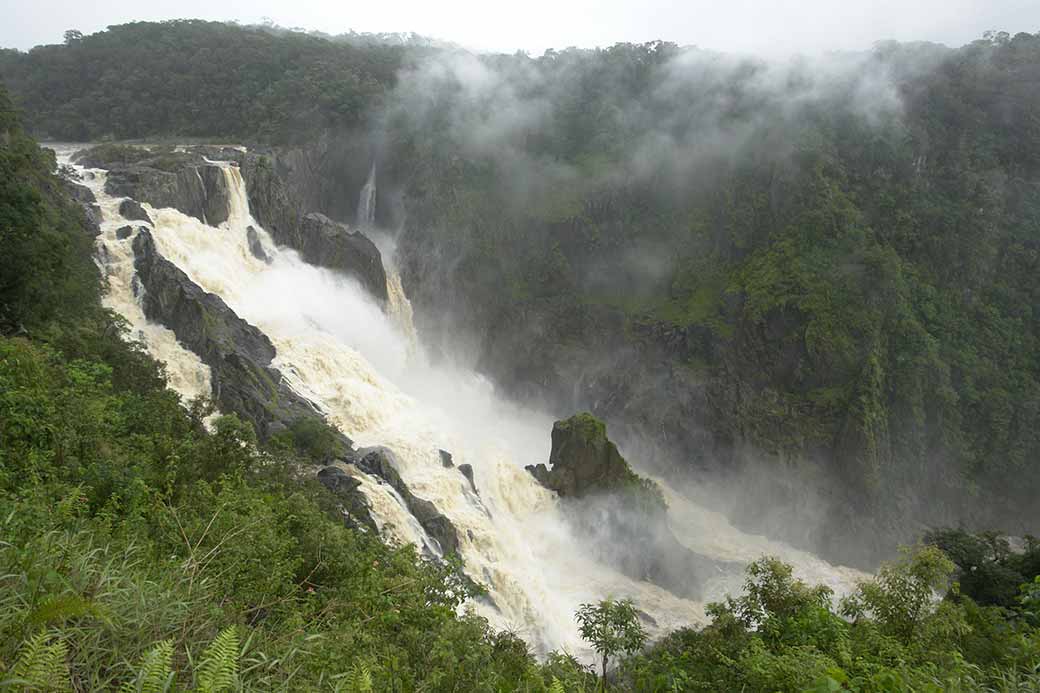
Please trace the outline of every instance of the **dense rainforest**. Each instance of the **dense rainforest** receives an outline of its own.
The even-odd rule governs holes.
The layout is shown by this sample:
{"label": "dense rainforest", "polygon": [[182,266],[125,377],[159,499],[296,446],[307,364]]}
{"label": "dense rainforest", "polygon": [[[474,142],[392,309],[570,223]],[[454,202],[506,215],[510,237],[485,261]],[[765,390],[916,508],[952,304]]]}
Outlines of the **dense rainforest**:
{"label": "dense rainforest", "polygon": [[[745,594],[708,607],[709,625],[684,629],[619,659],[604,681],[563,652],[536,659],[522,639],[458,608],[479,590],[450,562],[430,561],[343,523],[331,494],[301,471],[322,455],[320,437],[304,426],[261,443],[248,424],[198,401],[186,410],[166,384],[164,369],[125,337],[125,325],[100,305],[100,282],[81,209],[69,200],[52,155],[30,138],[232,138],[269,151],[284,176],[323,174],[350,193],[315,197],[344,219],[374,159],[380,173],[380,224],[400,227],[399,262],[429,340],[471,345],[483,368],[517,396],[583,405],[656,444],[666,473],[723,472],[746,480],[750,504],[823,520],[804,539],[837,555],[883,554],[926,524],[965,521],[1020,533],[1036,526],[1040,416],[1040,295],[1040,36],[998,34],[960,49],[888,44],[823,74],[808,63],[779,68],[655,43],[602,50],[478,58],[419,46],[351,42],[201,22],[131,25],[0,58],[0,76],[15,98],[0,97],[0,685],[38,690],[200,690],[591,691],[597,686],[636,691],[1040,691],[1040,546],[998,534],[936,529],[837,605],[828,587],[804,584],[776,559],[748,565]],[[807,481],[828,493],[798,493]]]}

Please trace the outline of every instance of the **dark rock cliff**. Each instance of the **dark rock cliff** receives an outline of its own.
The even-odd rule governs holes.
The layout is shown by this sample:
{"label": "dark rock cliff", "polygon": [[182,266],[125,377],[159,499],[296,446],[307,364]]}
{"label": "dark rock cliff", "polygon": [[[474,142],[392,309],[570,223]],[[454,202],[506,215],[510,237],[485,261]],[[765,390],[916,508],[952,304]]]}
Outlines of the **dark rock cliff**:
{"label": "dark rock cliff", "polygon": [[361,470],[382,480],[398,492],[403,499],[408,509],[432,539],[437,541],[443,555],[457,554],[459,550],[459,542],[457,530],[451,521],[437,509],[434,503],[416,496],[402,479],[397,469],[398,464],[392,452],[388,448],[378,447],[362,449],[358,454],[355,463]]}
{"label": "dark rock cliff", "polygon": [[163,148],[152,149],[117,145],[104,145],[84,151],[76,156],[76,162],[88,167],[107,169],[106,191],[114,196],[131,198],[158,208],[174,208],[209,225],[218,225],[228,219],[230,193],[226,178],[221,166],[208,163],[206,159],[234,161],[242,155],[238,150],[212,147],[197,147],[186,151]]}
{"label": "dark rock cliff", "polygon": [[269,156],[250,154],[242,159],[242,172],[246,181],[252,214],[277,243],[297,250],[305,261],[315,265],[335,270],[357,279],[371,295],[384,304],[388,298],[385,272],[379,250],[367,236],[318,212],[307,212],[302,201],[290,192],[291,188],[282,177],[276,174],[273,160]]}
{"label": "dark rock cliff", "polygon": [[145,316],[171,329],[183,345],[195,353],[210,367],[214,400],[223,411],[235,413],[251,423],[262,440],[304,418],[321,416],[309,402],[292,391],[282,378],[278,370],[270,366],[276,352],[269,339],[256,328],[238,317],[218,296],[206,292],[188,278],[186,274],[160,255],[149,232],[141,230],[133,242],[137,275],[145,291],[142,301]]}

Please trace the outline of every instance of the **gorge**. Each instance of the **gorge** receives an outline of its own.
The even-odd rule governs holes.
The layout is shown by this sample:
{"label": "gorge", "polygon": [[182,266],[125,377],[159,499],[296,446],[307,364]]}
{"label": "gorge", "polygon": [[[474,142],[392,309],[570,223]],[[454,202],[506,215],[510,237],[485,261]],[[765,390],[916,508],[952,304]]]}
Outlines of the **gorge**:
{"label": "gorge", "polygon": [[[634,600],[654,634],[704,620],[703,604],[739,588],[741,566],[765,552],[794,563],[797,574],[846,594],[864,574],[848,568],[835,567],[807,553],[734,529],[721,514],[707,510],[662,483],[668,509],[667,527],[679,542],[670,550],[662,544],[653,560],[679,567],[684,559],[672,554],[678,547],[724,566],[687,574],[678,595],[648,581],[628,578],[610,556],[621,552],[609,533],[600,537],[605,549],[589,552],[561,500],[537,483],[523,466],[549,460],[550,416],[504,401],[487,381],[473,372],[430,363],[410,324],[410,308],[394,272],[392,244],[385,259],[387,303],[365,278],[368,268],[335,270],[303,260],[309,232],[301,228],[299,249],[279,244],[251,214],[247,185],[236,161],[215,162],[188,148],[178,180],[192,180],[191,168],[224,177],[217,196],[228,204],[217,226],[185,211],[151,204],[152,187],[128,188],[102,167],[103,148],[81,152],[61,148],[61,159],[99,167],[73,166],[103,210],[97,255],[109,288],[104,300],[131,323],[132,333],[171,373],[171,386],[187,400],[210,388],[219,408],[253,421],[260,436],[268,437],[310,412],[320,414],[355,446],[330,464],[355,479],[375,526],[387,539],[417,545],[433,558],[445,555],[445,538],[404,495],[433,505],[426,512],[446,519],[467,575],[489,591],[473,605],[496,626],[518,632],[539,651],[585,652],[570,615],[579,604],[607,595]],[[150,224],[121,239],[118,231],[129,222],[118,211],[126,200],[112,193],[139,191]],[[440,450],[449,450],[455,465],[472,467],[473,488],[459,470],[442,465]],[[371,446],[386,446],[390,457],[372,466]],[[390,481],[378,465],[387,464],[406,486]],[[250,241],[250,229],[262,249],[262,259]],[[340,225],[341,233],[361,235]]]}

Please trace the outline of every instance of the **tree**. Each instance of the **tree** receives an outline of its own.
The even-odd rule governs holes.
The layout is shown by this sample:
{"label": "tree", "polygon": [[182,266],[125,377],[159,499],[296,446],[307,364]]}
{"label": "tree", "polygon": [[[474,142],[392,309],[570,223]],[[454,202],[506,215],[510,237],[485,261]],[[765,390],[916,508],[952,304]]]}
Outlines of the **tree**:
{"label": "tree", "polygon": [[647,636],[638,619],[637,613],[630,600],[615,600],[607,599],[595,604],[586,603],[581,605],[575,615],[582,638],[591,644],[596,652],[602,657],[602,688],[606,691],[606,671],[609,658],[622,654],[631,654],[641,649],[646,642]]}
{"label": "tree", "polygon": [[64,41],[66,45],[70,45],[83,39],[83,33],[78,30],[74,29],[69,29],[64,32]]}

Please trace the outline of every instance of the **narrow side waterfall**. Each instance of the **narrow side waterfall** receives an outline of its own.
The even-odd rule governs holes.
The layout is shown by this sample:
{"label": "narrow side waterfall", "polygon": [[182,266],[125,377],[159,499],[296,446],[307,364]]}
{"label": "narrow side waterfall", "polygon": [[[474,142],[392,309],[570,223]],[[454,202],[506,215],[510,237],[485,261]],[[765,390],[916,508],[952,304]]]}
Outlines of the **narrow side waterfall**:
{"label": "narrow side waterfall", "polygon": [[376,208],[376,166],[375,161],[373,161],[367,180],[360,193],[357,214],[357,225],[362,228],[370,227],[374,225]]}
{"label": "narrow side waterfall", "polygon": [[[573,615],[579,604],[607,597],[630,598],[656,622],[649,628],[654,635],[706,620],[702,602],[680,598],[659,587],[626,576],[596,560],[569,531],[557,497],[534,481],[523,466],[548,459],[552,419],[544,413],[523,409],[497,396],[492,386],[478,374],[431,363],[415,340],[410,307],[395,272],[389,272],[390,311],[384,312],[357,283],[341,275],[303,262],[294,250],[277,247],[250,215],[245,185],[236,166],[224,166],[231,194],[228,220],[216,229],[173,209],[146,209],[155,223],[153,233],[159,252],[205,289],[218,295],[240,316],[266,333],[278,351],[274,364],[298,393],[308,398],[360,446],[384,445],[396,452],[402,477],[416,496],[432,501],[457,527],[466,572],[488,588],[491,604],[480,601],[471,606],[497,627],[514,630],[540,652],[561,648],[588,660],[590,653],[578,634]],[[841,595],[864,575],[762,537],[745,535],[719,514],[705,510],[665,486],[672,529],[680,540],[711,558],[748,560],[769,552],[793,564],[799,577],[831,585]],[[163,329],[146,323],[132,289],[130,240],[115,242],[119,200],[105,194],[102,172],[90,183],[106,214],[98,255],[110,281],[105,303],[124,315],[144,335],[147,348],[171,368],[171,385],[184,395],[208,391],[207,370]],[[362,490],[370,500],[380,531],[390,540],[423,544],[429,538],[386,485],[362,474]],[[719,577],[706,587],[711,600],[740,589],[740,577]],[[359,222],[373,220],[375,186],[373,169],[358,211]],[[473,468],[477,493],[457,468],[445,468],[438,450],[451,451],[456,464],[469,463]],[[246,229],[253,225],[271,262],[259,261],[249,250]]]}

